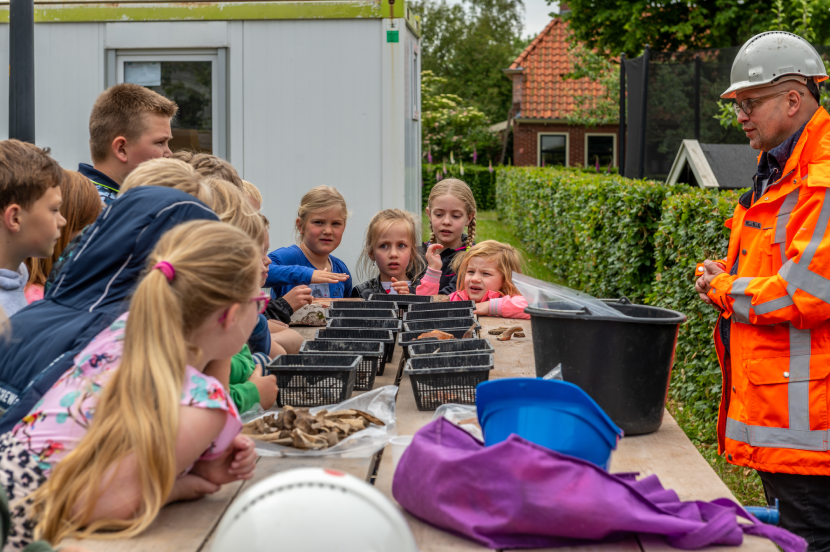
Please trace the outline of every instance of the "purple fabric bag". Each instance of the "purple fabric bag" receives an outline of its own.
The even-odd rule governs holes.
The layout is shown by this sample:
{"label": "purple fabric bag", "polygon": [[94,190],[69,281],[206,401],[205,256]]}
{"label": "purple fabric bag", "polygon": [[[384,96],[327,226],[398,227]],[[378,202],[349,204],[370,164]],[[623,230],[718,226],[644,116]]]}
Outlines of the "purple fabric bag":
{"label": "purple fabric bag", "polygon": [[[485,447],[464,431],[442,418],[427,425],[418,432],[402,457],[394,476],[393,495],[402,507],[417,517],[437,527],[495,549],[534,548],[579,545],[595,541],[610,540],[637,533],[663,535],[671,546],[682,549],[695,549],[710,545],[741,545],[744,533],[770,538],[786,552],[805,552],[807,541],[781,528],[761,523],[731,500],[681,502],[675,492],[663,488],[655,475],[636,481],[633,474],[610,474],[588,462],[547,449],[514,435],[496,445]],[[753,524],[738,524],[736,515],[749,520]]]}

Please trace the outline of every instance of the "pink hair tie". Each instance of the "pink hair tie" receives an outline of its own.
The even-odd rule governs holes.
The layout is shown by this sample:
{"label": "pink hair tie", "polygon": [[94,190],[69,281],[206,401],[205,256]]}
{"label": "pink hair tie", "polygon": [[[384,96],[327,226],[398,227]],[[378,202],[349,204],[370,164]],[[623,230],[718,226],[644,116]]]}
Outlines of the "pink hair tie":
{"label": "pink hair tie", "polygon": [[156,264],[153,268],[154,270],[157,269],[161,271],[165,276],[168,281],[172,283],[175,276],[175,270],[173,266],[169,262],[165,261],[161,261]]}

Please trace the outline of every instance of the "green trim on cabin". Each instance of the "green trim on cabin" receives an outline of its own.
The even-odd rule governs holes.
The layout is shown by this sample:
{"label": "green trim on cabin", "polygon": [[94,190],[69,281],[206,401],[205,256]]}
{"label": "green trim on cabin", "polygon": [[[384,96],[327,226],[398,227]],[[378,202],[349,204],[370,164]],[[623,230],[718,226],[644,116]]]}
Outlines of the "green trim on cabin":
{"label": "green trim on cabin", "polygon": [[[80,4],[35,4],[35,23],[56,23],[110,21],[207,21],[230,20],[281,20],[304,19],[371,19],[388,18],[390,14],[389,4],[385,1],[341,1],[324,0],[300,2],[283,1],[275,2],[199,2]],[[393,18],[404,18],[406,11],[404,0],[399,0],[393,4]],[[0,23],[9,23],[8,4],[0,6]]]}

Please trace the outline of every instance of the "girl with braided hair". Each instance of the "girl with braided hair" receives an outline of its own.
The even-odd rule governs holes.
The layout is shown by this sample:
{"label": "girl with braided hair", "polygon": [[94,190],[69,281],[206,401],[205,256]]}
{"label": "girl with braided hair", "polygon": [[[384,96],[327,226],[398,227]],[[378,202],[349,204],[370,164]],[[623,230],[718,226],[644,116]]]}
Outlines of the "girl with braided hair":
{"label": "girl with braided hair", "polygon": [[[430,241],[423,244],[424,256],[431,247],[441,259],[441,270],[436,294],[451,295],[456,289],[457,275],[451,264],[457,254],[465,252],[475,244],[476,212],[476,202],[470,187],[460,179],[448,178],[437,183],[430,192],[426,213],[429,219],[431,228]],[[466,226],[468,233],[463,233]],[[421,276],[425,276],[425,271]]]}

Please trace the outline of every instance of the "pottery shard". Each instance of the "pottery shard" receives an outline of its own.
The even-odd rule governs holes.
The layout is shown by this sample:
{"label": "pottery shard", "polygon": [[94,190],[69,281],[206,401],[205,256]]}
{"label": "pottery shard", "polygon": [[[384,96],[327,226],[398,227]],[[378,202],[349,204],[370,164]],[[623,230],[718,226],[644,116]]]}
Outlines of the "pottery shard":
{"label": "pottery shard", "polygon": [[439,340],[451,340],[456,339],[453,335],[439,330],[434,330],[429,332],[425,333],[419,335],[417,339],[433,339],[437,338]]}

